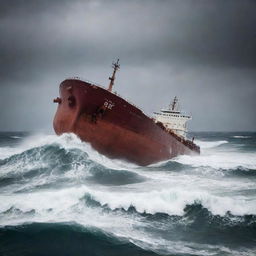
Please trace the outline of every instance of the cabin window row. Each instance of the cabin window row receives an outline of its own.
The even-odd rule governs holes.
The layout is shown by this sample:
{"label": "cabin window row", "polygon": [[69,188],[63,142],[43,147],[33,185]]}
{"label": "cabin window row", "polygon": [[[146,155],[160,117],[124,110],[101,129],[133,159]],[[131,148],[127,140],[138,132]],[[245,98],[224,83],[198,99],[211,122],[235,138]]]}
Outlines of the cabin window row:
{"label": "cabin window row", "polygon": [[161,114],[167,116],[180,117],[184,117],[185,119],[186,116],[177,115],[163,114]]}

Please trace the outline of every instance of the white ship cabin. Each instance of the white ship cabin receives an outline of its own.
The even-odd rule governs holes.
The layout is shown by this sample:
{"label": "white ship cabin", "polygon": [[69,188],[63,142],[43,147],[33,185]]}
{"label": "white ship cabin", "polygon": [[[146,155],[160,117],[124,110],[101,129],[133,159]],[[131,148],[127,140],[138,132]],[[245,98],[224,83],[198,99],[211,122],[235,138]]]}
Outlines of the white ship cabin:
{"label": "white ship cabin", "polygon": [[155,122],[161,122],[166,128],[171,130],[176,134],[178,135],[186,138],[187,128],[187,124],[186,126],[187,121],[192,119],[192,117],[183,113],[179,110],[178,101],[178,97],[177,99],[176,95],[173,101],[169,106],[169,109],[161,109],[160,113],[158,112],[154,112],[154,116]]}

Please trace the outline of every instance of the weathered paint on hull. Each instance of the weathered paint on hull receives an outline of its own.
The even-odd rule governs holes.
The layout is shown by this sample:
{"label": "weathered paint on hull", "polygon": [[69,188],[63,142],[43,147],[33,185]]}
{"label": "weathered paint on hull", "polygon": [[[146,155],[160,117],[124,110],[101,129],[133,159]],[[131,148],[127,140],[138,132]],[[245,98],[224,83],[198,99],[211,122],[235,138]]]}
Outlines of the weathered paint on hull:
{"label": "weathered paint on hull", "polygon": [[56,134],[60,134],[70,132],[74,133],[84,141],[88,142],[99,152],[111,158],[124,159],[140,165],[147,165],[172,158],[180,154],[193,154],[198,153],[198,149],[186,145],[160,127],[140,110],[123,99],[116,95],[102,88],[77,79],[69,79],[62,82],[60,86],[60,98],[56,100],[59,104],[54,120],[53,125]]}

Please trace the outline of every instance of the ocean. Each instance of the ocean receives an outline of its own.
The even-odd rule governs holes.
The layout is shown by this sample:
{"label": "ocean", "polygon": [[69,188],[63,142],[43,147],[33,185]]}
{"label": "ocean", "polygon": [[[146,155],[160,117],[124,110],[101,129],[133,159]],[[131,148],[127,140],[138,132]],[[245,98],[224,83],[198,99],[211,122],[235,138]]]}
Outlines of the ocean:
{"label": "ocean", "polygon": [[146,167],[141,167],[119,160],[111,160],[94,151],[89,144],[82,142],[73,134],[65,134],[61,136],[20,132],[1,132],[0,137],[0,255],[6,256],[13,255],[114,255],[118,256],[153,255],[177,255],[181,256],[196,255],[256,255],[256,133],[241,132],[233,133],[198,132],[193,134],[196,143],[201,146],[201,156],[182,156]]}

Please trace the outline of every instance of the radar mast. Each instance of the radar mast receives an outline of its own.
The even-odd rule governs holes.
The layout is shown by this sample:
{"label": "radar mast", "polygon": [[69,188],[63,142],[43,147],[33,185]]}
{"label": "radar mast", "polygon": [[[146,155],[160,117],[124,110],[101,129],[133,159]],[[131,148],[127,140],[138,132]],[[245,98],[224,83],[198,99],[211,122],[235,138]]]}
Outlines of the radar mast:
{"label": "radar mast", "polygon": [[120,69],[119,59],[117,59],[117,62],[113,62],[112,64],[112,68],[114,69],[111,77],[109,77],[110,82],[109,84],[108,91],[112,92],[112,90],[114,83],[116,71]]}
{"label": "radar mast", "polygon": [[177,96],[175,96],[173,101],[170,105],[169,107],[171,111],[175,111],[177,107],[178,100]]}

